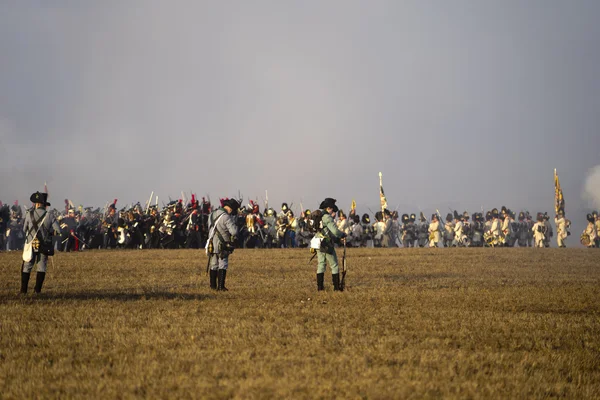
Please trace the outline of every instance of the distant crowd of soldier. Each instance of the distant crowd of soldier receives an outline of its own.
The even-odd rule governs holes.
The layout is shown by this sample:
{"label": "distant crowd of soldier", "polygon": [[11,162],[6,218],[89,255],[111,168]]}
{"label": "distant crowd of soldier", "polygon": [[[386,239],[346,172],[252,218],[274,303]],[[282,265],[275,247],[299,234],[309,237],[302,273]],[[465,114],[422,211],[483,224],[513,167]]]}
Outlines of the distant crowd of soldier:
{"label": "distant crowd of soldier", "polygon": [[[547,247],[555,235],[557,247],[565,247],[570,231],[571,223],[560,210],[551,224],[548,213],[537,213],[535,219],[526,211],[516,214],[505,207],[485,212],[448,213],[444,219],[438,212],[427,219],[423,213],[403,214],[385,209],[374,213],[374,221],[368,213],[359,215],[354,208],[347,213],[339,209],[335,221],[338,228],[347,235],[346,242],[349,247]],[[208,199],[192,197],[191,201],[174,200],[163,206],[135,204],[118,209],[116,200],[102,209],[67,206],[62,212],[54,209],[50,212],[60,224],[60,231],[54,235],[53,244],[57,251],[76,251],[84,249],[146,248],[150,249],[203,248],[208,237],[208,217],[213,207]],[[251,201],[236,212],[238,230],[236,248],[275,248],[308,247],[314,234],[311,224],[311,210],[302,208],[297,217],[287,203],[283,203],[278,211],[266,205],[261,213],[258,203]],[[22,207],[16,203],[11,207],[0,204],[0,250],[21,250],[25,241]],[[587,215],[588,224],[579,241],[586,247],[600,247],[600,220],[597,211]]]}

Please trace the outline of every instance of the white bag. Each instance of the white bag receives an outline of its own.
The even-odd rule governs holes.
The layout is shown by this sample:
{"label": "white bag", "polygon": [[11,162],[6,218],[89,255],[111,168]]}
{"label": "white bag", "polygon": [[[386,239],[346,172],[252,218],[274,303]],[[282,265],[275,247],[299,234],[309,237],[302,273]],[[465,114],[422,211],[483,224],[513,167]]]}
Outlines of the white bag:
{"label": "white bag", "polygon": [[32,260],[33,252],[32,243],[25,243],[24,245],[23,254],[22,258],[24,262],[29,262]]}
{"label": "white bag", "polygon": [[312,238],[310,242],[310,248],[312,249],[319,250],[321,247],[321,242],[324,240],[322,239],[324,238],[315,236],[315,237]]}

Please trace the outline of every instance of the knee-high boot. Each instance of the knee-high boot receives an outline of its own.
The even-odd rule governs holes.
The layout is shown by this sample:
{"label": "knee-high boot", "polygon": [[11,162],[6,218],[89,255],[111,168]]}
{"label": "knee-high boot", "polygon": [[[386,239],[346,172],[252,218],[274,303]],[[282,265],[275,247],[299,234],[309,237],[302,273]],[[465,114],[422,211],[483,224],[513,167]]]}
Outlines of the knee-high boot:
{"label": "knee-high boot", "polygon": [[317,273],[317,290],[319,291],[323,291],[324,289],[324,273]]}
{"label": "knee-high boot", "polygon": [[27,293],[28,289],[28,284],[30,277],[30,273],[21,272],[21,289],[20,293],[24,293],[23,294]]}
{"label": "knee-high boot", "polygon": [[340,291],[340,278],[339,273],[337,274],[332,274],[332,280],[334,288],[334,291]]}
{"label": "knee-high boot", "polygon": [[216,270],[212,270],[211,268],[210,273],[210,288],[214,290],[217,290],[217,279],[218,271]]}
{"label": "knee-high boot", "polygon": [[40,293],[42,288],[46,273],[44,272],[37,272],[36,279],[36,284],[34,290],[36,293]]}
{"label": "knee-high boot", "polygon": [[227,271],[224,269],[219,269],[218,272],[218,288],[217,290],[221,291],[225,291],[229,290],[225,287],[226,273]]}

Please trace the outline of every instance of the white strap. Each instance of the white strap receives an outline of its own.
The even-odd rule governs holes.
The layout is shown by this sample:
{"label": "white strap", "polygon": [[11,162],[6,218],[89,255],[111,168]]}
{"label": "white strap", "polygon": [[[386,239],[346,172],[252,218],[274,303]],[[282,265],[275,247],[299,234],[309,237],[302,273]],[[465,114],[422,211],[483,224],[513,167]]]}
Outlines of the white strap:
{"label": "white strap", "polygon": [[210,230],[209,233],[208,239],[205,245],[205,251],[207,255],[208,253],[208,248],[209,244],[213,238],[215,234],[217,224],[219,221],[226,213],[224,213],[219,216]]}
{"label": "white strap", "polygon": [[[28,243],[30,243],[34,241],[37,236],[37,234],[42,227],[45,220],[48,214],[47,212],[46,212],[41,222],[39,223],[38,228],[33,236],[33,238],[31,242]],[[28,236],[28,234],[27,233],[26,236],[26,240]],[[33,217],[33,212],[32,214],[32,219]]]}

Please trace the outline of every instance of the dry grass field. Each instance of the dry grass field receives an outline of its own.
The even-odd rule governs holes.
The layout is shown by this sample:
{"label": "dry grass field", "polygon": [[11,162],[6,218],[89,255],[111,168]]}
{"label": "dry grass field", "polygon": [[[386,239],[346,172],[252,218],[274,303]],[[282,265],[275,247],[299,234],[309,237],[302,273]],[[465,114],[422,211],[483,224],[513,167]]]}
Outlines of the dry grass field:
{"label": "dry grass field", "polygon": [[347,291],[333,293],[329,271],[326,277],[326,292],[316,293],[315,260],[309,267],[307,250],[237,250],[230,259],[226,293],[210,291],[205,273],[206,258],[200,250],[146,251],[94,251],[58,255],[50,268],[42,295],[18,296],[20,253],[0,253],[0,399],[47,398],[372,398],[600,398],[600,251],[580,249],[348,249]]}

